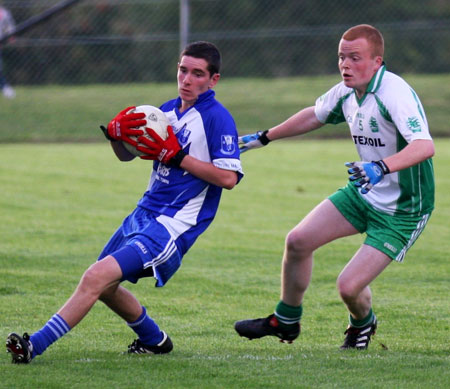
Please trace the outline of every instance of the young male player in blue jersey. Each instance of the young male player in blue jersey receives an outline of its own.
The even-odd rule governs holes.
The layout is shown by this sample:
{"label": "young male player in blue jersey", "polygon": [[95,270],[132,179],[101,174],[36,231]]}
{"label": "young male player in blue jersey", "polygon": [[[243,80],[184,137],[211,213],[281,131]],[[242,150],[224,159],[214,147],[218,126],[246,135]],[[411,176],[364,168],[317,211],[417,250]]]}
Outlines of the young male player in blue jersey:
{"label": "young male player in blue jersey", "polygon": [[369,285],[393,260],[401,262],[427,223],[434,206],[434,178],[431,158],[434,154],[434,147],[422,106],[416,94],[404,80],[387,70],[383,61],[384,45],[382,34],[371,25],[358,25],[346,31],[340,40],[338,53],[341,82],[317,100],[315,106],[305,108],[282,123],[267,131],[242,137],[243,151],[260,147],[273,140],[302,134],[319,128],[327,123],[347,122],[361,161],[347,163],[350,182],[316,207],[287,235],[282,265],[282,277],[281,298],[273,314],[265,318],[235,322],[235,328],[239,335],[252,339],[270,335],[291,342],[299,336],[303,297],[311,279],[314,250],[338,238],[365,232],[367,236],[363,244],[342,271],[337,280],[338,290],[349,312],[349,323],[342,348],[366,349],[377,327],[377,320],[372,308],[372,297]]}
{"label": "young male player in blue jersey", "polygon": [[[156,286],[162,287],[179,268],[183,256],[214,219],[220,200],[222,188],[231,189],[237,184],[243,175],[241,168],[236,126],[231,115],[215,98],[213,88],[219,80],[221,59],[218,49],[210,42],[196,42],[187,46],[180,56],[177,75],[179,97],[162,105],[161,110],[165,112],[171,124],[167,141],[156,136],[154,143],[143,137],[139,138],[144,144],[137,147],[146,154],[140,158],[154,160],[150,181],[147,190],[139,201],[137,207],[123,222],[102,251],[97,262],[90,266],[83,275],[75,292],[42,329],[31,335],[12,333],[8,336],[6,345],[14,363],[28,363],[36,356],[41,354],[54,342],[69,331],[84,318],[96,301],[100,300],[125,321],[138,337],[128,348],[128,353],[147,354],[161,354],[170,352],[174,346],[166,333],[159,328],[133,294],[120,284],[126,280],[135,283],[141,278],[151,276],[156,279]],[[125,149],[122,142],[132,143],[128,135],[143,135],[136,128],[146,124],[143,113],[126,114],[131,107],[120,112],[103,130],[118,158],[124,162],[135,157]]]}

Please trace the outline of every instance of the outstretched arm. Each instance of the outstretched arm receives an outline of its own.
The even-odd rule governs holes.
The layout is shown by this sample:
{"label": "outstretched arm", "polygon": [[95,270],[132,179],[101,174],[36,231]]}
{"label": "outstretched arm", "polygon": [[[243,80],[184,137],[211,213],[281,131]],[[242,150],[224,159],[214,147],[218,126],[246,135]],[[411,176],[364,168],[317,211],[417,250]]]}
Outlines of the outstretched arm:
{"label": "outstretched arm", "polygon": [[264,132],[260,131],[256,133],[239,137],[240,151],[244,152],[250,149],[258,148],[267,145],[270,141],[283,138],[290,137],[303,134],[321,127],[323,124],[317,118],[314,110],[314,106],[303,109],[280,124]]}
{"label": "outstretched arm", "polygon": [[273,140],[305,134],[306,133],[324,126],[317,118],[314,111],[315,107],[311,106],[301,110],[280,124],[268,130],[267,136],[269,140]]}

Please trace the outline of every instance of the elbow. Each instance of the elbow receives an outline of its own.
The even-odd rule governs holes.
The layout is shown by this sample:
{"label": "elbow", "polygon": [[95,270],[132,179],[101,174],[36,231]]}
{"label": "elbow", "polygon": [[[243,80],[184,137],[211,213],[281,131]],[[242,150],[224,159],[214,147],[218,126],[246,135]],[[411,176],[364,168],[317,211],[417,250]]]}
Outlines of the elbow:
{"label": "elbow", "polygon": [[237,182],[236,180],[234,181],[226,182],[221,186],[225,189],[229,190],[233,189]]}
{"label": "elbow", "polygon": [[222,188],[229,190],[233,189],[235,185],[236,185],[238,181],[238,176],[234,171],[232,175],[228,175],[223,181],[221,187],[222,185]]}
{"label": "elbow", "polygon": [[423,160],[425,160],[431,158],[435,155],[435,148],[434,143],[432,140],[428,140],[424,142],[425,146],[424,148],[422,145]]}
{"label": "elbow", "polygon": [[435,154],[435,147],[433,142],[432,141],[429,147],[429,154],[428,158],[430,158],[434,156]]}
{"label": "elbow", "polygon": [[433,157],[435,154],[435,146],[433,140],[416,140],[411,143],[412,147],[410,151],[416,156],[418,160],[415,162],[417,163],[421,162]]}

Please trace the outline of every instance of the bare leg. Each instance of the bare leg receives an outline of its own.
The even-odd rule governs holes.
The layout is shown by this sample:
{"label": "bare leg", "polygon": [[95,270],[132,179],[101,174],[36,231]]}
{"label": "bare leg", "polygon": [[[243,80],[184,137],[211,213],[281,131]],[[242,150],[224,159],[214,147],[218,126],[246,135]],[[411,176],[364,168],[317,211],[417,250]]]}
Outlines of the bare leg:
{"label": "bare leg", "polygon": [[371,246],[366,245],[362,245],[352,259],[342,271],[337,280],[337,287],[342,298],[353,318],[360,320],[364,319],[369,313],[372,303],[372,295],[369,285],[392,261],[387,255]]}
{"label": "bare leg", "polygon": [[326,199],[310,212],[287,236],[282,265],[282,281],[281,300],[288,305],[298,306],[302,303],[304,294],[310,282],[311,278],[313,263],[313,252],[321,246],[338,238],[359,233],[344,217],[337,209],[330,200]]}
{"label": "bare leg", "polygon": [[133,322],[138,319],[142,312],[142,306],[133,294],[129,291],[123,287],[117,284],[110,287],[100,296],[100,300],[106,304],[109,308],[121,317],[128,323]]}
{"label": "bare leg", "polygon": [[95,303],[105,291],[112,287],[117,285],[122,276],[122,272],[117,262],[111,255],[104,259],[90,266],[83,275],[74,293],[57,313],[62,317],[71,328],[77,325],[87,314]]}

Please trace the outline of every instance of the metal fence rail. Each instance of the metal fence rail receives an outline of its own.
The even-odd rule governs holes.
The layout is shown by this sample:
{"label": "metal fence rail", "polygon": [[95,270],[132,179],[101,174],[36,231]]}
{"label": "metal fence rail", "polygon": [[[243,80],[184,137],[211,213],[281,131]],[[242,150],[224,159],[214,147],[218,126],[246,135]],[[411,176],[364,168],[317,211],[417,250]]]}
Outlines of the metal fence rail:
{"label": "metal fence rail", "polygon": [[[335,73],[337,64],[337,43],[343,32],[353,24],[372,23],[384,33],[386,44],[386,60],[390,69],[397,72],[415,72],[420,73],[449,72],[450,66],[450,2],[442,0],[405,0],[373,2],[369,1],[283,0],[86,0],[78,3],[63,13],[17,37],[2,48],[4,69],[10,84],[69,84],[139,82],[171,80],[180,49],[187,41],[208,40],[216,43],[224,55],[223,73],[230,77],[278,77]],[[10,0],[2,2],[12,13],[17,24],[57,4],[58,1],[43,0],[25,1]]]}

